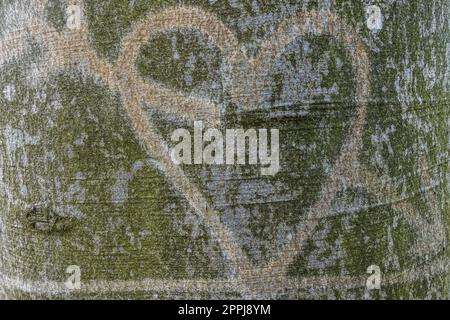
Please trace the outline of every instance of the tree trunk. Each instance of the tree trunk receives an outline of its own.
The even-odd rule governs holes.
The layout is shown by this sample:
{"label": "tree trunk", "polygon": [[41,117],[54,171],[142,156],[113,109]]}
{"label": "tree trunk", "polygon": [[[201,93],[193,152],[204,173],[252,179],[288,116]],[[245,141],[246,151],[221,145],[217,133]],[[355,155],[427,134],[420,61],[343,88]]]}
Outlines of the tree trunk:
{"label": "tree trunk", "polygon": [[[0,296],[4,298],[300,298],[336,299],[448,298],[450,291],[449,247],[450,223],[449,190],[450,6],[448,0],[372,1],[200,1],[121,1],[20,0],[1,5],[0,67]],[[269,148],[275,156],[273,128],[279,131],[279,170],[265,175],[259,153],[256,164],[204,163],[201,154],[196,164],[175,164],[170,154],[176,143],[170,138],[176,129],[185,129],[194,136],[194,121],[225,134],[227,129],[256,130],[261,151],[261,129],[267,129]],[[255,144],[249,142],[246,163]]]}

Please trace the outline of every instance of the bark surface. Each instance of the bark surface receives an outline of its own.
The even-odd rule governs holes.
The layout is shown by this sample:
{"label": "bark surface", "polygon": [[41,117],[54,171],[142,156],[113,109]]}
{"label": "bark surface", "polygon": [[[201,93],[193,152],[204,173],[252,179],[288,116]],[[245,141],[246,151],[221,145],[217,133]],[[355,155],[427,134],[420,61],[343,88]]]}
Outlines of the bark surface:
{"label": "bark surface", "polygon": [[[43,1],[19,0],[0,3],[0,297],[9,298],[261,298],[375,299],[398,298],[448,299],[450,291],[450,197],[449,193],[450,3],[446,0],[363,1],[327,0],[322,1],[202,0],[189,1],[61,0]],[[179,127],[192,131],[194,120],[221,130],[236,128],[277,128],[280,133],[280,171],[272,176],[261,175],[260,165],[174,165],[170,157],[171,133]],[[381,281],[379,290],[367,285],[369,267],[380,269]],[[75,269],[80,268],[80,288],[67,286]]]}

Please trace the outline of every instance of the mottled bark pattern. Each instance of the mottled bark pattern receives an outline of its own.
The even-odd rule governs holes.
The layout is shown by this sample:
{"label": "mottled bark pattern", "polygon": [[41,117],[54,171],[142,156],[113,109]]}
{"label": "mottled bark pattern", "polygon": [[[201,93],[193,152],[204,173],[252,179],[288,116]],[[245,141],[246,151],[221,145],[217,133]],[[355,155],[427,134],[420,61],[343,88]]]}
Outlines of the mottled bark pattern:
{"label": "mottled bark pattern", "polygon": [[[351,0],[300,1],[227,0],[159,1],[95,0],[3,1],[0,8],[0,292],[2,298],[315,298],[323,299],[450,298],[450,220],[449,191],[450,5],[448,0]],[[261,175],[259,165],[173,165],[169,155],[171,133],[178,128],[192,129],[194,120],[216,128],[276,128],[280,130],[280,171],[274,176]],[[68,288],[66,268],[75,265],[81,269],[81,288]],[[381,289],[367,288],[368,266],[380,266]],[[71,27],[69,5],[80,7],[80,26]],[[376,5],[382,15],[374,18],[371,6]]]}

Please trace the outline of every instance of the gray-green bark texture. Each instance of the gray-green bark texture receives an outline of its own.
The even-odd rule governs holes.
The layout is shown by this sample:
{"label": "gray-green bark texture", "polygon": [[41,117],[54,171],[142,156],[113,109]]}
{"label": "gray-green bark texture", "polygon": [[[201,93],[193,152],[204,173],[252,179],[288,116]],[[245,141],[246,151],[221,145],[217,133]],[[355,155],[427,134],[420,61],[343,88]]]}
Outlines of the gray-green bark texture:
{"label": "gray-green bark texture", "polygon": [[[388,299],[393,298],[448,299],[450,288],[449,253],[450,220],[449,171],[450,3],[446,0],[303,0],[229,0],[161,1],[127,0],[42,1],[0,1],[0,296],[4,298],[244,298]],[[259,165],[175,165],[170,159],[171,133],[179,127],[192,131],[194,121],[202,121],[207,128],[279,129],[280,170],[274,175],[262,175]],[[371,266],[380,267],[380,287],[369,281]],[[81,286],[67,284],[76,270],[79,266]]]}

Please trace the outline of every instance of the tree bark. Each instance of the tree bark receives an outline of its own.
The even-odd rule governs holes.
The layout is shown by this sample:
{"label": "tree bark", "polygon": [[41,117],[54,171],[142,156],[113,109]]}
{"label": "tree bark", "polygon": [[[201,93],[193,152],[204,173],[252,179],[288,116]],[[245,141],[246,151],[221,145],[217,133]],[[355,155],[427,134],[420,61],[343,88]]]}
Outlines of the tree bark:
{"label": "tree bark", "polygon": [[[0,71],[0,297],[12,299],[39,298],[183,298],[448,299],[450,291],[449,244],[450,221],[449,190],[450,6],[448,0],[373,1],[182,1],[49,1],[21,0],[1,5]],[[172,132],[180,127],[194,133],[194,121],[201,121],[206,129],[279,129],[279,170],[273,175],[262,175],[261,164],[174,164],[170,156]]]}

